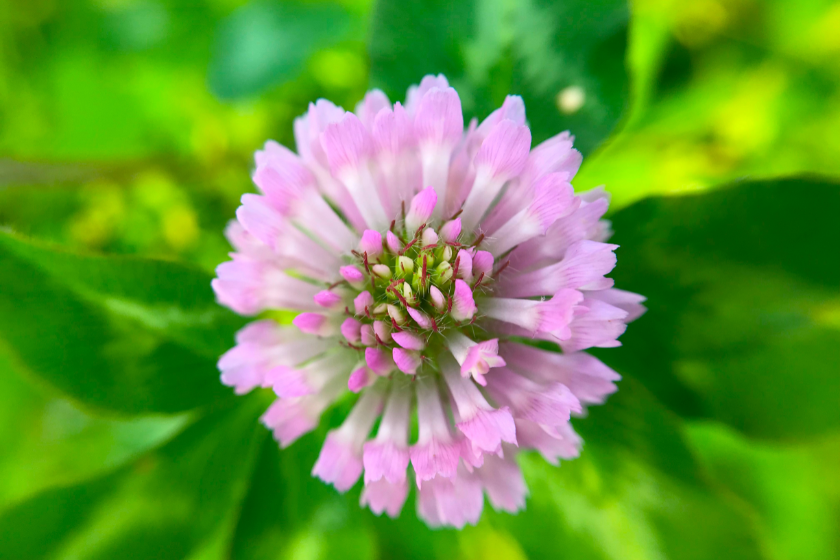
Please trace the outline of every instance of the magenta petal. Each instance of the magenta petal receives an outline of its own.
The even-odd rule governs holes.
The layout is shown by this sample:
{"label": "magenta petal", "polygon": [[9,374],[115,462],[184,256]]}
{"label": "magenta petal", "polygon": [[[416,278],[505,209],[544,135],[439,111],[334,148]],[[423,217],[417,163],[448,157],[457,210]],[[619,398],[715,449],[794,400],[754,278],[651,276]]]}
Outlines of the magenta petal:
{"label": "magenta petal", "polygon": [[320,314],[306,312],[308,313],[301,313],[293,319],[293,324],[303,332],[308,334],[319,335],[327,319],[325,316]]}
{"label": "magenta petal", "polygon": [[396,332],[391,335],[392,339],[403,348],[407,350],[421,350],[426,346],[424,341],[421,337],[403,330],[402,332]]}
{"label": "magenta petal", "polygon": [[352,344],[356,344],[360,342],[360,333],[362,325],[359,321],[351,317],[345,319],[340,327],[340,331],[347,341]]}
{"label": "magenta petal", "polygon": [[329,290],[323,290],[314,295],[314,300],[319,306],[327,308],[333,307],[341,301],[341,296]]}
{"label": "magenta petal", "polygon": [[396,235],[389,230],[386,234],[386,243],[389,249],[393,253],[399,253],[402,248],[402,243]]}
{"label": "magenta petal", "polygon": [[352,265],[340,267],[339,271],[342,277],[347,281],[352,284],[361,283],[364,279],[364,274],[356,267]]}
{"label": "magenta petal", "polygon": [[471,320],[475,313],[477,308],[473,296],[472,291],[467,283],[459,279],[455,281],[455,287],[451,315],[457,321],[466,321]]}
{"label": "magenta petal", "polygon": [[370,385],[375,378],[371,371],[366,366],[360,366],[352,371],[348,381],[348,386],[349,390],[355,393],[359,393],[361,390]]}
{"label": "magenta petal", "polygon": [[442,239],[447,242],[456,242],[461,233],[461,229],[462,227],[460,217],[445,223],[441,228],[439,234]]}
{"label": "magenta petal", "polygon": [[362,291],[354,300],[354,311],[357,316],[364,316],[368,314],[367,309],[372,308],[374,304],[374,300],[372,296],[369,291]]}
{"label": "magenta petal", "polygon": [[[432,323],[429,317],[422,311],[409,307],[407,310],[410,316],[421,328],[428,329],[432,328]],[[433,286],[432,289],[437,291],[437,288]]]}
{"label": "magenta petal", "polygon": [[432,187],[426,187],[412,199],[408,213],[406,215],[405,224],[407,232],[411,235],[422,225],[427,223],[433,212],[437,203],[437,194]]}
{"label": "magenta petal", "polygon": [[382,238],[381,234],[377,231],[368,229],[364,231],[359,246],[359,251],[362,253],[367,253],[369,259],[374,259],[383,253]]}
{"label": "magenta petal", "polygon": [[[393,358],[398,368],[401,371],[406,374],[412,375],[416,373],[421,364],[420,354],[417,352],[400,348],[393,348]],[[402,333],[395,333],[391,335],[393,338]]]}
{"label": "magenta petal", "polygon": [[365,359],[368,366],[375,374],[382,376],[386,375],[394,369],[395,365],[390,353],[387,350],[380,348],[369,347],[365,349]]}
{"label": "magenta petal", "polygon": [[489,251],[477,251],[473,257],[472,268],[473,266],[473,275],[477,277],[481,274],[490,275],[492,271],[494,263],[494,257]]}

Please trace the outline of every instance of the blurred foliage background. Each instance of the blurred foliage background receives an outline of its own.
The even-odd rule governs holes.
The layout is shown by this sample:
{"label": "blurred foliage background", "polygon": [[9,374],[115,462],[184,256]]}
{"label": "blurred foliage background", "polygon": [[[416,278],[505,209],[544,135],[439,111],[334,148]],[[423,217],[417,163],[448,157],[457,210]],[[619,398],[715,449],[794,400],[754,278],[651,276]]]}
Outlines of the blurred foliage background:
{"label": "blurred foliage background", "polygon": [[[618,559],[754,558],[804,560],[840,558],[840,225],[840,94],[840,4],[824,0],[634,0],[629,6],[614,0],[333,0],[6,0],[0,4],[0,225],[17,234],[0,237],[0,557],[7,558],[575,558]],[[292,146],[292,120],[321,96],[351,109],[369,87],[381,87],[395,100],[428,72],[444,72],[461,93],[466,114],[484,117],[510,92],[523,94],[536,140],[569,127],[586,157],[574,186],[581,191],[604,183],[613,196],[612,217],[620,249],[617,285],[649,296],[650,312],[623,336],[624,347],[599,354],[625,376],[618,394],[577,425],[587,442],[582,458],[556,469],[530,456],[522,461],[531,490],[527,511],[515,517],[487,512],[479,525],[460,532],[426,530],[407,506],[399,520],[378,519],[357,507],[358,490],[342,497],[307,475],[325,428],[281,453],[254,420],[266,403],[258,394],[236,404],[216,382],[215,361],[242,320],[215,309],[208,276],[229,250],[221,232],[250,185],[252,154],[268,137]],[[56,252],[52,243],[82,254],[126,255],[116,260]],[[154,316],[172,305],[185,312],[174,319]]]}

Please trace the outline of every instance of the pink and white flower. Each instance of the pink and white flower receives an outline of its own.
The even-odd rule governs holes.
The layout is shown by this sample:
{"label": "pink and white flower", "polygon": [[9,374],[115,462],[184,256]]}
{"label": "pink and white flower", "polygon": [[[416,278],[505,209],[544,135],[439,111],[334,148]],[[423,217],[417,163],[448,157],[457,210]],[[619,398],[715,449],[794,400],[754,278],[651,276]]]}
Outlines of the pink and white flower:
{"label": "pink and white flower", "polygon": [[[534,449],[552,463],[577,457],[583,444],[569,422],[587,406],[601,403],[615,390],[619,375],[583,350],[616,345],[628,322],[644,313],[643,296],[617,289],[607,275],[616,264],[615,246],[605,243],[611,230],[603,219],[609,200],[602,189],[576,194],[571,185],[582,159],[567,131],[532,148],[523,99],[512,95],[481,124],[474,120],[465,130],[460,98],[443,76],[428,76],[409,90],[405,105],[390,102],[382,91],[370,91],[352,114],[321,99],[295,122],[296,153],[270,140],[255,156],[254,180],[260,194],[247,194],[226,234],[236,250],[219,268],[212,284],[219,302],[246,316],[277,309],[300,311],[289,327],[268,319],[257,320],[237,333],[236,345],[219,359],[222,381],[240,395],[255,389],[272,389],[278,398],[261,418],[283,448],[316,427],[322,414],[349,390],[359,398],[343,424],[328,435],[312,473],[344,492],[364,478],[361,502],[377,514],[399,515],[413,486],[417,489],[417,513],[430,525],[462,526],[478,522],[486,495],[495,509],[511,512],[524,508],[528,490],[515,460],[519,449]],[[547,351],[525,343],[530,338],[558,343],[563,353]],[[381,414],[375,438],[370,433]],[[412,441],[410,425],[419,427]]]}

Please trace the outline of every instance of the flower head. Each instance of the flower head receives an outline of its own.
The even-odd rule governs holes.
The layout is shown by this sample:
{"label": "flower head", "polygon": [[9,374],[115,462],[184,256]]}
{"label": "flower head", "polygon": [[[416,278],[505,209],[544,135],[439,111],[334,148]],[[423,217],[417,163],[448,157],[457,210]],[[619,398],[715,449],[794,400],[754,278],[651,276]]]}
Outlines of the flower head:
{"label": "flower head", "polygon": [[[360,396],[342,426],[329,433],[312,473],[343,492],[363,479],[362,503],[378,514],[399,515],[412,486],[417,486],[417,513],[430,525],[462,526],[479,520],[486,494],[493,508],[513,512],[524,507],[528,489],[514,458],[520,449],[535,449],[551,462],[577,457],[582,443],[568,421],[586,405],[601,404],[616,388],[617,374],[582,349],[615,346],[628,321],[644,313],[643,297],[616,289],[606,276],[615,265],[615,246],[605,243],[609,228],[601,219],[609,203],[603,191],[575,194],[570,183],[582,160],[567,132],[532,148],[522,99],[512,96],[482,123],[473,122],[465,131],[459,96],[443,76],[428,76],[409,90],[405,107],[374,89],[351,114],[322,99],[295,122],[297,154],[271,141],[257,154],[254,181],[262,194],[247,194],[227,234],[237,252],[218,268],[213,287],[221,303],[245,315],[279,308],[301,311],[289,327],[264,318],[239,332],[236,346],[219,359],[222,382],[241,394],[257,388],[273,389],[278,398],[261,419],[283,447],[317,426],[321,414],[347,390]],[[528,338],[555,342],[564,352],[549,352],[527,342]],[[410,436],[413,417],[419,425],[416,438]]]}

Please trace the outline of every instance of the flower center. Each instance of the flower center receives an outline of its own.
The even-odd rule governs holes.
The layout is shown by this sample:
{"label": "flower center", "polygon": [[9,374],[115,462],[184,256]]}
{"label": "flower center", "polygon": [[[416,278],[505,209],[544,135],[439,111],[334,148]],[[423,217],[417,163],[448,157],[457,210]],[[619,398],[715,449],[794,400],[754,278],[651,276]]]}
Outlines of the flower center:
{"label": "flower center", "polygon": [[[468,246],[459,241],[460,233],[452,235],[450,229],[444,226],[441,235],[426,222],[411,231],[403,223],[394,221],[385,233],[365,232],[374,242],[365,244],[364,240],[358,251],[352,251],[355,269],[360,273],[354,278],[344,277],[360,292],[355,301],[355,316],[363,322],[374,321],[389,324],[393,332],[409,332],[422,338],[425,344],[434,343],[432,334],[468,326],[476,320],[472,296],[489,291],[492,280],[484,270],[474,270],[473,263],[476,253],[475,242]],[[470,294],[469,299],[474,311],[467,313],[458,311],[463,308],[463,295],[465,291]]]}

